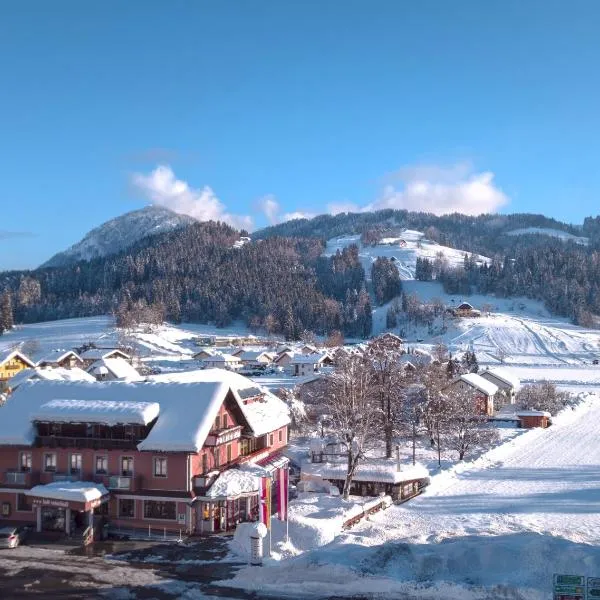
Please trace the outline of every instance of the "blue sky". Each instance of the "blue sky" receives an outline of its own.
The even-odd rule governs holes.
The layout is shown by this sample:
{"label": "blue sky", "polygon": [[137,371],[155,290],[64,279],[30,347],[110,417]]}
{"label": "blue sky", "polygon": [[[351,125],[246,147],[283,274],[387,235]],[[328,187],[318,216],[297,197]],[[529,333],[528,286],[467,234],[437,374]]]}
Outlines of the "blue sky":
{"label": "blue sky", "polygon": [[598,212],[600,140],[598,2],[425,0],[232,1],[104,2],[6,0],[0,4],[0,150],[1,177],[0,268],[32,268],[107,219],[154,201],[195,215],[258,227],[294,214],[394,206],[443,212],[449,210],[519,212],[541,212],[573,223]]}

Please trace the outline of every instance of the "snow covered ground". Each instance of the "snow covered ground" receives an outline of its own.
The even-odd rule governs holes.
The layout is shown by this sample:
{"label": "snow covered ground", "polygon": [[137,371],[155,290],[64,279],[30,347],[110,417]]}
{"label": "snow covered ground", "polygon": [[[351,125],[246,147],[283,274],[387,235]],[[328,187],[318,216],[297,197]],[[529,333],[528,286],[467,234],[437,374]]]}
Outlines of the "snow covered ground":
{"label": "snow covered ground", "polygon": [[331,543],[295,558],[272,563],[262,569],[244,569],[233,579],[236,585],[265,592],[275,590],[285,584],[286,591],[312,596],[365,594],[368,598],[379,593],[389,595],[406,593],[411,598],[516,598],[539,600],[551,598],[553,573],[569,573],[600,577],[600,446],[597,433],[600,416],[600,389],[596,388],[575,411],[569,410],[557,418],[552,428],[531,430],[501,445],[471,463],[463,463],[432,478],[432,484],[423,495],[403,505],[394,506],[340,535]]}
{"label": "snow covered ground", "polygon": [[561,230],[549,228],[529,227],[513,230],[506,233],[506,235],[513,236],[517,235],[532,234],[544,235],[558,238],[564,241],[571,241],[583,245],[589,245],[589,238],[581,236],[576,236],[570,233]]}
{"label": "snow covered ground", "polygon": [[[394,258],[402,279],[414,279],[417,257],[433,260],[440,254],[445,258],[450,266],[458,266],[463,264],[465,251],[447,247],[438,244],[425,238],[423,233],[412,230],[406,230],[397,237],[385,238],[377,246],[363,246],[360,241],[360,235],[344,236],[328,240],[323,255],[330,256],[352,244],[356,244],[359,248],[359,256],[368,280],[370,280],[371,265],[377,257]],[[476,261],[487,262],[489,258],[475,254]]]}

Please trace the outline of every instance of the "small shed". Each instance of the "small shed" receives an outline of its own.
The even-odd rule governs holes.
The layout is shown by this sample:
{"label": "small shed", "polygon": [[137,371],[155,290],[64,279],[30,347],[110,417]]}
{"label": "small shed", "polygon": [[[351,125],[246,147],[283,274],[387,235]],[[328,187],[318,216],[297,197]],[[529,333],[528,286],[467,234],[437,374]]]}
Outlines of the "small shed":
{"label": "small shed", "polygon": [[528,410],[523,410],[516,413],[516,414],[520,421],[522,428],[537,428],[535,427],[547,428],[551,423],[551,416],[550,412],[538,410],[530,409]]}

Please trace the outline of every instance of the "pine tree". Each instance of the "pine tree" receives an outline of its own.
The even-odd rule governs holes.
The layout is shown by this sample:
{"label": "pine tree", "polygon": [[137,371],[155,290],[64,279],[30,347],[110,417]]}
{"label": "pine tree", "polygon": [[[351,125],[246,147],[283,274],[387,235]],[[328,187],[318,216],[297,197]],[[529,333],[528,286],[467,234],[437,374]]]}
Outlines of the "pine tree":
{"label": "pine tree", "polygon": [[10,292],[4,292],[0,298],[0,329],[3,331],[7,331],[13,328],[14,324],[13,316],[12,301]]}

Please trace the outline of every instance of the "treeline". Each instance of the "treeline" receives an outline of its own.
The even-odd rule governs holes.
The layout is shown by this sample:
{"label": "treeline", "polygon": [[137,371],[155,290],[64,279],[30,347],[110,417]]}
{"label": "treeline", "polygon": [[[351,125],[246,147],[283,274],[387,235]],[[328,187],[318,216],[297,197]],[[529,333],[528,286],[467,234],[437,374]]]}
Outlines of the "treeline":
{"label": "treeline", "polygon": [[28,272],[7,272],[0,277],[0,286],[13,301],[15,319],[21,323],[114,313],[125,326],[149,314],[154,321],[164,318],[174,321],[209,322],[225,326],[238,319],[254,326],[263,326],[270,331],[295,339],[306,329],[324,334],[337,329],[349,336],[366,337],[371,332],[371,306],[357,252],[351,250],[327,259],[319,258],[325,246],[318,239],[274,238],[232,248],[240,233],[226,225],[218,223],[198,223],[186,228],[147,239],[124,252],[66,267],[40,269]]}
{"label": "treeline", "polygon": [[418,279],[429,280],[433,277],[442,282],[446,292],[455,295],[467,295],[472,293],[491,294],[501,297],[522,296],[542,301],[552,313],[572,319],[575,323],[585,326],[596,326],[594,315],[600,314],[600,251],[574,244],[566,244],[550,238],[535,246],[518,244],[503,259],[492,259],[489,264],[478,264],[471,255],[466,255],[462,268],[449,268],[445,266],[438,271],[434,262],[422,259],[416,273]]}
{"label": "treeline", "polygon": [[[469,216],[456,213],[448,215],[437,216],[429,213],[387,209],[379,211],[360,213],[341,213],[337,215],[321,215],[311,219],[299,219],[286,222],[266,228],[254,234],[254,238],[266,238],[279,236],[290,237],[317,237],[325,240],[342,235],[360,234],[362,243],[372,244],[389,235],[396,235],[401,228],[414,229],[425,233],[426,238],[443,245],[489,256],[509,250],[515,242],[515,236],[502,235],[512,230],[531,227],[550,228],[577,235],[589,235],[600,240],[600,219],[587,218],[583,229],[540,215],[531,214],[489,215]],[[526,235],[521,243],[536,245],[540,242],[541,236]]]}

